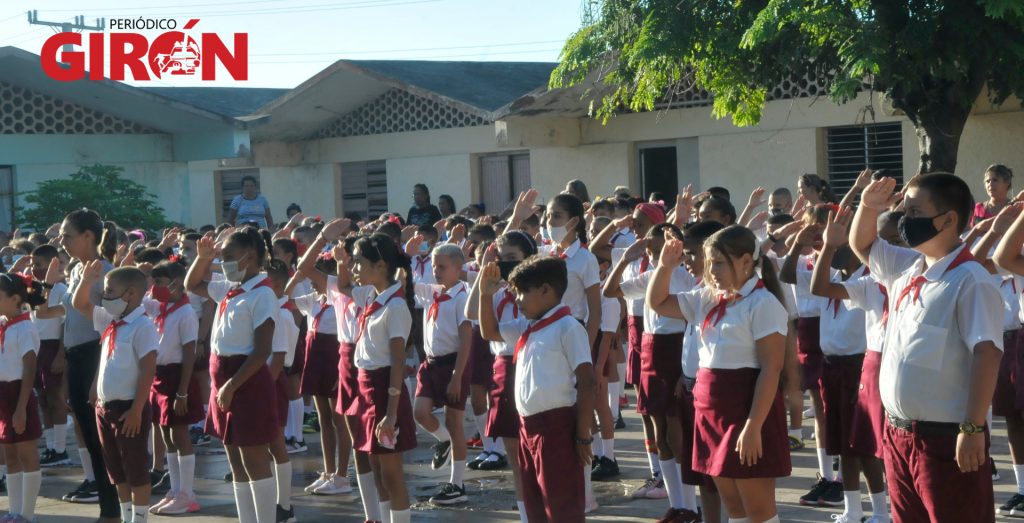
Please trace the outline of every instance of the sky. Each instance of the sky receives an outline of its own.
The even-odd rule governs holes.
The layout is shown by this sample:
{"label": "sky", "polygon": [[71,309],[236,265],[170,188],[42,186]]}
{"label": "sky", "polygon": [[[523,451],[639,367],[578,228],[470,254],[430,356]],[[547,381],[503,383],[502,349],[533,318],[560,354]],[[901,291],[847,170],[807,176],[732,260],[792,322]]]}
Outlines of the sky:
{"label": "sky", "polygon": [[[36,9],[40,21],[69,22],[79,15],[85,16],[87,26],[96,24],[96,18],[175,18],[180,29],[188,19],[199,18],[194,32],[216,32],[230,47],[233,33],[249,32],[249,80],[241,83],[220,72],[216,81],[200,81],[197,77],[175,76],[144,82],[127,81],[133,85],[178,86],[295,87],[338,59],[482,61],[556,61],[565,39],[580,26],[584,4],[590,0],[224,0],[182,0],[177,4],[142,0],[127,3],[123,0],[44,0],[33,2],[16,0],[0,3],[0,47],[14,46],[39,55],[44,41],[56,31],[49,27],[28,24],[26,11]],[[152,40],[164,30],[139,31]]]}

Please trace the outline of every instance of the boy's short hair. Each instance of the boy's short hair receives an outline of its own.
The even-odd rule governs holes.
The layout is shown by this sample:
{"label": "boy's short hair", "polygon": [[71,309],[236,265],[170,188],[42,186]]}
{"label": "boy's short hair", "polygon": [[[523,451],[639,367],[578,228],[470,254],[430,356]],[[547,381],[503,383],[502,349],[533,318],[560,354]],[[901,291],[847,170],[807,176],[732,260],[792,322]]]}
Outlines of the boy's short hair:
{"label": "boy's short hair", "polygon": [[723,187],[718,186],[714,186],[707,189],[707,192],[711,194],[714,197],[720,198],[730,202],[731,199],[731,195],[729,190]]}
{"label": "boy's short hair", "polygon": [[795,221],[795,218],[789,214],[784,213],[782,214],[774,215],[769,217],[766,223],[769,225],[778,226],[787,224]]}
{"label": "boy's short hair", "polygon": [[111,270],[106,274],[106,278],[113,284],[126,288],[132,288],[144,293],[147,287],[147,281],[146,276],[142,271],[135,267],[121,267]]}
{"label": "boy's short hair", "polygon": [[702,244],[708,238],[726,227],[720,223],[715,221],[695,222],[683,230],[683,239],[684,243],[697,242]]}
{"label": "boy's short hair", "polygon": [[523,292],[540,287],[545,284],[550,285],[560,300],[567,288],[567,268],[565,262],[557,257],[542,255],[535,255],[528,258],[514,268],[509,277],[509,283],[517,290]]}
{"label": "boy's short hair", "polygon": [[436,246],[432,253],[432,260],[438,256],[443,256],[454,261],[460,265],[465,263],[465,254],[459,246],[450,243],[447,243]]}
{"label": "boy's short hair", "polygon": [[49,244],[44,244],[37,247],[32,251],[31,256],[38,257],[47,259],[51,259],[58,256],[59,254],[57,247]]}
{"label": "boy's short hair", "polygon": [[532,228],[540,226],[540,219],[536,214],[532,214],[527,217],[521,222],[521,226],[529,227]]}
{"label": "boy's short hair", "polygon": [[436,242],[438,239],[438,234],[436,229],[433,224],[424,224],[417,227],[417,234],[431,239]]}
{"label": "boy's short hair", "polygon": [[969,187],[965,181],[956,175],[944,172],[936,172],[919,176],[913,179],[907,184],[907,188],[917,188],[926,190],[930,196],[932,202],[939,212],[946,212],[953,211],[957,213],[958,219],[958,234],[963,233],[967,226],[975,203]]}
{"label": "boy's short hair", "polygon": [[184,235],[183,239],[186,241],[197,241],[203,237],[203,235],[199,233],[188,233]]}
{"label": "boy's short hair", "polygon": [[487,224],[477,224],[468,229],[467,236],[473,234],[482,236],[484,241],[493,241],[497,236],[492,226]]}
{"label": "boy's short hair", "polygon": [[150,247],[146,247],[139,251],[135,256],[136,262],[141,263],[149,263],[154,265],[166,259],[166,255],[158,249]]}
{"label": "boy's short hair", "polygon": [[705,205],[708,209],[713,210],[730,217],[732,222],[736,222],[737,216],[735,208],[729,200],[717,196],[713,196],[702,202],[702,211]]}
{"label": "boy's short hair", "polygon": [[453,215],[447,218],[446,228],[449,232],[457,225],[461,224],[468,230],[474,226],[474,222],[468,218],[462,215]]}

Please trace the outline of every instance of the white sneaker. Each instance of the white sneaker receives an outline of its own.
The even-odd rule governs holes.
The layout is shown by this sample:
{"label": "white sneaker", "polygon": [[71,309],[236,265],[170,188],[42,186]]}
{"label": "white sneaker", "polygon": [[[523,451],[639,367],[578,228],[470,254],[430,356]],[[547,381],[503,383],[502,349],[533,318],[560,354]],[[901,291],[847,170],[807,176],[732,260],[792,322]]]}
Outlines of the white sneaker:
{"label": "white sneaker", "polygon": [[656,481],[646,492],[644,497],[647,499],[668,499],[668,494],[662,477],[660,474]]}
{"label": "white sneaker", "polygon": [[311,494],[316,489],[325,483],[329,481],[329,477],[326,472],[322,472],[318,478],[312,483],[304,488],[304,491]]}
{"label": "white sneaker", "polygon": [[172,492],[168,492],[159,502],[150,507],[149,512],[152,514],[159,514],[162,507],[169,504],[173,502],[177,496],[177,494]]}
{"label": "white sneaker", "polygon": [[834,523],[858,523],[860,522],[851,521],[849,517],[848,517],[846,513],[836,514],[831,515],[831,519],[832,519]]}
{"label": "white sneaker", "polygon": [[194,494],[190,495],[189,494],[181,493],[170,502],[162,506],[159,510],[159,515],[175,515],[198,512],[200,509]]}
{"label": "white sneaker", "polygon": [[863,523],[891,523],[891,518],[873,515],[863,521]]}
{"label": "white sneaker", "polygon": [[332,475],[329,479],[313,490],[312,493],[318,495],[327,495],[350,494],[354,491],[353,490],[347,477],[343,476]]}

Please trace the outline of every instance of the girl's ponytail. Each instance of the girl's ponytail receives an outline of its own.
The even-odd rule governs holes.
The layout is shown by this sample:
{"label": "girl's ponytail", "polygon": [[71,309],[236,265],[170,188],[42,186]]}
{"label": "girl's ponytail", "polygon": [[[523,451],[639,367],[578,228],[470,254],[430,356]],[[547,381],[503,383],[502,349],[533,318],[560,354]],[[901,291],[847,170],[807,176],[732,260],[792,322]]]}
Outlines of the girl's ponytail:
{"label": "girl's ponytail", "polygon": [[98,253],[100,257],[113,264],[117,249],[117,225],[111,221],[105,221],[103,224],[103,231],[98,248]]}

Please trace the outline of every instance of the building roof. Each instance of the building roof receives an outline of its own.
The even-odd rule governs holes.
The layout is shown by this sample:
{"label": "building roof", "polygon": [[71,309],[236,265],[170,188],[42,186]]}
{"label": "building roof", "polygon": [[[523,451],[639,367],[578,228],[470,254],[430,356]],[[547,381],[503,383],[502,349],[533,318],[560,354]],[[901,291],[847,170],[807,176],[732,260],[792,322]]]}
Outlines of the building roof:
{"label": "building roof", "polygon": [[291,89],[279,88],[247,88],[225,87],[139,87],[145,91],[192,105],[217,114],[234,118],[251,114],[262,106],[287,93]]}

